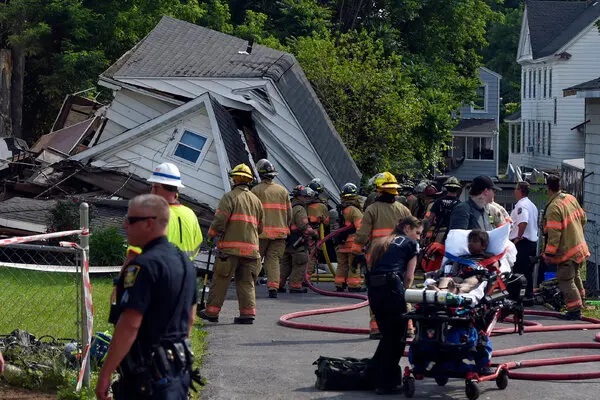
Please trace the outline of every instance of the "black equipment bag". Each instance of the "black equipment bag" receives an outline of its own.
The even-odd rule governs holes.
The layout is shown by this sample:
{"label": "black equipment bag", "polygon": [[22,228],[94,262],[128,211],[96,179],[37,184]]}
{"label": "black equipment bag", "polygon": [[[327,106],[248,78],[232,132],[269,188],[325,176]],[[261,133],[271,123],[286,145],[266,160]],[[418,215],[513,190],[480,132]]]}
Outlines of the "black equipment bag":
{"label": "black equipment bag", "polygon": [[375,388],[374,381],[369,373],[370,358],[358,359],[349,357],[341,358],[320,356],[313,364],[318,366],[314,373],[318,376],[314,387],[321,390],[372,390]]}

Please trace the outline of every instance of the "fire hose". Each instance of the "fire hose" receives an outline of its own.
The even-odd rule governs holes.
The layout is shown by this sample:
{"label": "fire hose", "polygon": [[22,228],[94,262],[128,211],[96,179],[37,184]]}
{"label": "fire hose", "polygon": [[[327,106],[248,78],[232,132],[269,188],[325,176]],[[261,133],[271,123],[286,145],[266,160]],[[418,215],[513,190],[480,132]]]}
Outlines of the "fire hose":
{"label": "fire hose", "polygon": [[[583,356],[575,356],[525,360],[497,364],[496,374],[480,378],[479,381],[495,380],[502,371],[506,371],[510,379],[529,380],[583,380],[600,378],[600,371],[565,373],[533,373],[514,371],[515,369],[568,364],[596,362],[600,361],[600,355],[587,355]],[[280,325],[296,329],[367,335],[370,330],[366,328],[346,327],[295,322],[291,320],[304,317],[351,311],[365,307],[369,304],[367,296],[355,293],[334,292],[315,287],[310,280],[306,269],[305,272],[305,279],[308,283],[308,287],[317,294],[334,297],[359,299],[359,303],[343,306],[317,309],[295,312],[283,315],[279,320]],[[491,356],[496,357],[508,356],[546,350],[561,349],[600,349],[600,331],[594,338],[595,343],[584,342],[544,343],[494,351]],[[545,326],[539,323],[531,321],[525,321],[525,333],[600,329],[600,319],[581,317],[585,323]],[[317,242],[308,259],[313,257],[317,249],[323,246],[325,242],[351,228],[352,227],[344,227],[331,233]],[[526,310],[525,315],[535,316],[558,317],[559,313],[550,311]],[[495,328],[491,336],[514,333],[514,328]],[[405,350],[404,357],[409,354]]]}

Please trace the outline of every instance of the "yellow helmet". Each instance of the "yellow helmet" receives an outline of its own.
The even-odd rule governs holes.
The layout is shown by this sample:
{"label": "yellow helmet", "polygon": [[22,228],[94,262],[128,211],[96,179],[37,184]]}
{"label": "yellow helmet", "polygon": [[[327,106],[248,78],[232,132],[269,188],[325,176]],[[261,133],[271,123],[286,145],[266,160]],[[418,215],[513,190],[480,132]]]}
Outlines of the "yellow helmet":
{"label": "yellow helmet", "polygon": [[229,174],[232,177],[241,177],[248,178],[248,179],[253,181],[254,177],[251,170],[247,165],[242,163],[243,164],[239,164],[232,169]]}
{"label": "yellow helmet", "polygon": [[382,173],[378,180],[376,178],[376,186],[378,191],[382,192],[386,192],[390,194],[397,195],[400,187],[394,175],[387,171]]}

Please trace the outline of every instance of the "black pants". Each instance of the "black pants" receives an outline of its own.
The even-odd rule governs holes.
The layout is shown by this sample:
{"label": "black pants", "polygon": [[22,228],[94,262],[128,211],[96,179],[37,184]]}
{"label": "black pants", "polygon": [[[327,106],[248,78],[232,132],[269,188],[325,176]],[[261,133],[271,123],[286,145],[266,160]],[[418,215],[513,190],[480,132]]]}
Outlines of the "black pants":
{"label": "black pants", "polygon": [[407,327],[407,320],[402,318],[402,314],[406,313],[407,307],[404,295],[404,288],[401,279],[397,278],[386,285],[375,287],[369,287],[368,294],[370,306],[375,315],[382,337],[376,350],[371,360],[371,369],[374,375],[376,387],[384,389],[393,389],[399,382],[400,372],[399,363],[404,351]]}
{"label": "black pants", "polygon": [[154,380],[149,382],[151,389],[151,394],[147,395],[143,395],[139,393],[140,386],[139,382],[129,381],[126,379],[120,380],[113,385],[113,396],[115,400],[187,400],[191,380],[189,370],[185,369],[180,371],[175,371],[169,376],[158,381]]}
{"label": "black pants", "polygon": [[536,256],[537,247],[537,243],[524,238],[516,243],[517,254],[516,261],[513,267],[513,271],[516,273],[523,274],[527,280],[527,284],[525,296],[529,298],[533,297],[533,274],[534,264],[530,258]]}

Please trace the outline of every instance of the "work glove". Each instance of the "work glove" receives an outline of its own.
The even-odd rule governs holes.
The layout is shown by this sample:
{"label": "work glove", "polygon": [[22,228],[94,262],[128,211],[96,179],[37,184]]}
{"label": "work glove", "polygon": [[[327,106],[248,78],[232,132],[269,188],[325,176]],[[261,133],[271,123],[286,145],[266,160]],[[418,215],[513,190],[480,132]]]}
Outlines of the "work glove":
{"label": "work glove", "polygon": [[362,264],[366,266],[367,263],[366,258],[364,254],[359,254],[354,256],[354,260],[353,258],[351,269],[352,267],[352,272],[356,274],[360,269]]}
{"label": "work glove", "polygon": [[209,236],[206,241],[205,243],[208,248],[211,249],[215,247],[215,238]]}

